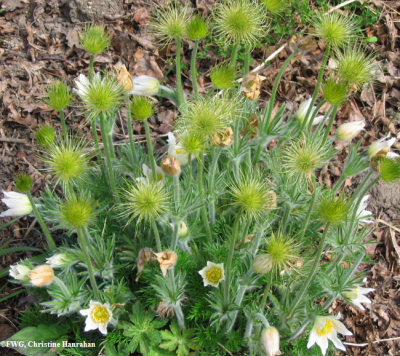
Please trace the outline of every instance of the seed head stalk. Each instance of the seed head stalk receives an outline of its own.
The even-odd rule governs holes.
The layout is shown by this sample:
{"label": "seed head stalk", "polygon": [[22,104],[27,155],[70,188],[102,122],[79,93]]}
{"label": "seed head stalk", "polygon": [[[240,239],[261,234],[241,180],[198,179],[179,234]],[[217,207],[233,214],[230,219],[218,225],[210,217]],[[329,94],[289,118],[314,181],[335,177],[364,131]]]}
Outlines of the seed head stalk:
{"label": "seed head stalk", "polygon": [[214,225],[216,221],[215,210],[215,196],[214,192],[215,186],[215,177],[218,164],[218,160],[220,156],[222,150],[217,148],[214,152],[213,158],[210,169],[209,180],[209,188],[210,196],[209,209],[210,221],[211,225]]}
{"label": "seed head stalk", "polygon": [[89,69],[89,81],[91,82],[93,78],[94,74],[94,54],[90,54]]}
{"label": "seed head stalk", "polygon": [[156,171],[156,166],[154,158],[153,149],[151,141],[150,131],[147,118],[146,120],[145,118],[144,123],[145,131],[146,135],[146,139],[148,151],[150,158],[151,167],[152,171],[152,178],[155,182],[157,180]]}
{"label": "seed head stalk", "polygon": [[201,212],[203,223],[205,225],[206,229],[208,242],[212,243],[212,234],[208,218],[208,216],[206,208],[206,202],[204,188],[203,176],[204,164],[204,159],[202,155],[200,155],[198,162],[198,174],[197,178],[198,182],[198,187],[202,201],[202,205]]}
{"label": "seed head stalk", "polygon": [[182,84],[181,69],[181,41],[180,37],[176,37],[176,79],[177,83],[178,101],[178,107],[182,107],[181,106],[185,101],[184,97]]}
{"label": "seed head stalk", "polygon": [[129,141],[132,157],[133,160],[136,164],[136,154],[135,145],[134,141],[133,136],[132,119],[129,104],[129,96],[126,96],[125,100],[126,104],[127,114],[127,119],[128,131]]}
{"label": "seed head stalk", "polygon": [[56,249],[56,245],[50,233],[41,216],[35,204],[34,203],[33,198],[30,192],[29,191],[26,193],[30,202],[33,211],[35,216],[38,221],[47,240],[48,245],[51,251]]}
{"label": "seed head stalk", "polygon": [[244,63],[243,74],[244,78],[249,72],[250,58],[251,53],[250,46],[246,46],[245,51]]}
{"label": "seed head stalk", "polygon": [[232,49],[231,58],[231,66],[234,68],[236,68],[236,64],[238,56],[238,54],[240,46],[239,44],[234,44]]}
{"label": "seed head stalk", "polygon": [[162,252],[162,247],[160,238],[159,233],[156,222],[154,218],[151,218],[150,220],[153,232],[155,236],[156,241],[156,245],[158,252]]}
{"label": "seed head stalk", "polygon": [[[180,204],[180,189],[179,174],[175,174],[177,175],[173,176],[174,190],[175,211],[177,214]],[[174,225],[174,231],[173,238],[171,246],[171,250],[172,248],[173,252],[176,248],[179,236],[179,220],[178,222],[175,218]]]}
{"label": "seed head stalk", "polygon": [[197,100],[199,95],[198,91],[197,78],[197,74],[196,65],[198,48],[199,44],[199,40],[197,40],[194,42],[194,46],[192,51],[191,62],[191,73],[192,79],[193,93],[196,100]]}
{"label": "seed head stalk", "polygon": [[326,141],[333,125],[334,119],[335,119],[338,108],[336,105],[333,109],[332,113],[331,113],[328,125],[324,133],[322,142],[323,142],[324,145]]}
{"label": "seed head stalk", "polygon": [[61,125],[62,123],[62,127],[64,138],[64,140],[66,140],[68,136],[67,126],[65,121],[65,117],[63,109],[62,109],[60,110],[59,110]]}

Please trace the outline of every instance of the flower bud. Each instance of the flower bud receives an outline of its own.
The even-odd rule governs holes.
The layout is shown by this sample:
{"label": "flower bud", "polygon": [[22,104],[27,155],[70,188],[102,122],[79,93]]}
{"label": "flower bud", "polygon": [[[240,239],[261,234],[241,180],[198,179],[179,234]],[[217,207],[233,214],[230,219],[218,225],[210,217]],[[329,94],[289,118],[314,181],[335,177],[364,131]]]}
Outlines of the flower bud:
{"label": "flower bud", "polygon": [[60,268],[64,267],[70,263],[70,260],[68,256],[64,253],[58,253],[46,259],[47,264],[51,266],[49,267],[56,268]]}
{"label": "flower bud", "polygon": [[233,143],[234,139],[233,135],[233,131],[231,127],[229,127],[224,130],[219,131],[213,138],[211,143],[215,146],[226,147],[228,147]]}
{"label": "flower bud", "polygon": [[396,142],[396,138],[387,139],[391,136],[390,135],[389,133],[388,135],[378,140],[373,142],[370,146],[368,150],[368,154],[370,158],[371,158],[377,155],[382,156],[386,156],[386,155],[389,151],[391,146]]}
{"label": "flower bud", "polygon": [[278,330],[274,327],[268,327],[263,330],[262,335],[262,341],[265,352],[265,356],[273,356],[280,355],[281,353],[279,349],[280,340],[280,336]]}
{"label": "flower bud", "polygon": [[48,265],[40,265],[36,267],[29,273],[29,275],[30,283],[34,286],[39,287],[46,286],[50,284],[53,281],[54,277],[54,272],[52,268]]}
{"label": "flower bud", "polygon": [[22,281],[27,279],[28,276],[31,271],[31,268],[23,264],[19,263],[18,264],[12,265],[10,266],[9,271],[10,276],[16,280]]}
{"label": "flower bud", "polygon": [[133,79],[126,67],[126,66],[120,63],[115,64],[115,69],[117,72],[117,80],[125,92],[129,92],[133,87]]}
{"label": "flower bud", "polygon": [[180,165],[178,160],[174,155],[173,157],[172,155],[165,158],[161,161],[161,167],[164,172],[169,175],[174,176],[180,173],[181,170]]}
{"label": "flower bud", "polygon": [[15,179],[16,188],[19,192],[24,193],[26,193],[30,191],[32,184],[32,178],[28,174],[22,173],[18,175],[17,175]]}
{"label": "flower bud", "polygon": [[344,141],[348,141],[354,138],[355,137],[364,129],[365,125],[365,121],[364,120],[360,120],[358,121],[357,121],[345,123],[339,126],[336,132],[336,135],[338,139]]}
{"label": "flower bud", "polygon": [[186,223],[183,221],[181,221],[178,225],[178,236],[181,238],[185,238],[188,234],[188,229]]}
{"label": "flower bud", "polygon": [[189,38],[194,41],[199,40],[206,37],[208,32],[208,28],[207,24],[204,19],[199,16],[194,16],[189,22],[186,26],[186,33],[188,37]]}
{"label": "flower bud", "polygon": [[36,131],[34,136],[39,145],[44,148],[49,146],[54,142],[55,136],[55,131],[53,127],[47,125],[43,125]]}
{"label": "flower bud", "polygon": [[144,75],[142,75],[140,76],[133,77],[133,87],[129,93],[133,95],[142,96],[150,96],[158,94],[160,82],[155,78],[150,76]]}

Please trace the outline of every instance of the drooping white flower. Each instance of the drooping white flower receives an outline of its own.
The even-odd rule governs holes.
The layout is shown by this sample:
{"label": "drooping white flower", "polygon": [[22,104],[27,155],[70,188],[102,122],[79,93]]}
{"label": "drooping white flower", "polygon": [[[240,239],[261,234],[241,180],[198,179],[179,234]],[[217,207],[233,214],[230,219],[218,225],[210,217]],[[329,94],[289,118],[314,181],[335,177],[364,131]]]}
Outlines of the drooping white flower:
{"label": "drooping white flower", "polygon": [[279,349],[280,341],[280,336],[278,330],[274,327],[270,326],[272,327],[265,328],[262,333],[262,337],[261,337],[265,353],[265,356],[273,356],[280,355],[281,353]]}
{"label": "drooping white flower", "polygon": [[20,281],[27,280],[28,280],[28,274],[31,272],[31,268],[23,264],[19,263],[17,264],[11,265],[9,269],[9,275],[13,278]]}
{"label": "drooping white flower", "polygon": [[65,266],[69,264],[70,261],[69,260],[68,256],[64,253],[58,253],[46,259],[46,262],[49,266],[53,268],[60,268]]}
{"label": "drooping white flower", "polygon": [[1,201],[6,204],[9,209],[1,213],[0,217],[15,216],[21,216],[29,214],[32,210],[32,206],[27,195],[22,193],[14,192],[13,191],[9,192],[3,191],[4,197]]}
{"label": "drooping white flower", "polygon": [[[300,105],[298,110],[296,114],[296,118],[301,122],[303,122],[306,116],[308,110],[311,104],[312,98],[310,98],[304,102]],[[317,125],[323,121],[324,117],[322,114],[321,116],[317,116],[314,118],[313,125]],[[314,105],[310,113],[310,118],[313,115],[316,109],[316,105],[315,107]]]}
{"label": "drooping white flower", "polygon": [[348,141],[354,138],[355,137],[364,129],[365,125],[365,121],[363,120],[359,120],[357,121],[356,121],[345,123],[339,126],[336,132],[336,135],[338,139],[344,141]]}
{"label": "drooping white flower", "polygon": [[[145,177],[140,177],[135,179],[138,180],[136,181],[147,182],[151,179],[152,179],[152,171],[150,167],[143,163],[142,168],[144,176]],[[156,176],[157,182],[160,182],[164,180],[165,175],[163,171],[160,167],[156,165]]]}
{"label": "drooping white flower", "polygon": [[337,336],[337,333],[341,333],[343,335],[352,335],[352,333],[345,327],[343,323],[338,320],[340,317],[340,313],[336,316],[319,316],[315,319],[313,327],[311,331],[307,347],[308,348],[312,347],[316,343],[321,349],[323,355],[325,355],[328,347],[328,340],[331,340],[337,349],[344,351],[346,350],[343,344]]}
{"label": "drooping white flower", "polygon": [[[79,78],[75,80],[76,90],[74,87],[73,91],[81,97],[87,96],[90,83],[89,79],[83,74],[81,74],[77,77]],[[100,74],[99,73],[95,73],[94,77],[98,79],[100,78]]]}
{"label": "drooping white flower", "polygon": [[89,304],[89,309],[80,310],[80,314],[87,317],[86,320],[85,327],[84,331],[88,331],[98,329],[102,334],[107,335],[107,325],[111,322],[112,318],[112,314],[111,307],[108,303],[102,304],[98,302],[91,300]]}
{"label": "drooping white flower", "polygon": [[362,198],[362,199],[357,211],[357,217],[361,223],[369,224],[374,222],[372,221],[374,220],[367,219],[367,217],[371,217],[373,215],[371,211],[366,210],[368,204],[367,201],[369,199],[369,195],[367,195]]}
{"label": "drooping white flower", "polygon": [[150,76],[145,75],[141,75],[139,76],[133,77],[133,87],[130,91],[129,94],[141,96],[150,96],[158,94],[160,82],[155,78]]}
{"label": "drooping white flower", "polygon": [[359,308],[364,311],[365,309],[363,305],[361,303],[371,304],[371,300],[366,297],[365,295],[371,292],[375,291],[375,289],[371,288],[366,288],[358,286],[350,291],[345,293],[345,295],[350,301],[353,304]]}
{"label": "drooping white flower", "polygon": [[368,150],[368,154],[371,159],[373,157],[382,151],[388,153],[390,149],[391,146],[396,142],[396,138],[393,138],[389,139],[389,138],[391,134],[389,133],[388,135],[378,140],[373,142],[370,146]]}
{"label": "drooping white flower", "polygon": [[208,261],[207,262],[207,266],[198,272],[202,276],[203,280],[204,286],[206,286],[210,285],[214,287],[218,287],[218,285],[221,281],[225,279],[224,270],[224,264],[222,263],[218,264]]}
{"label": "drooping white flower", "polygon": [[40,265],[34,268],[29,274],[30,283],[34,286],[37,287],[43,287],[49,285],[53,282],[54,278],[54,272],[51,266],[44,264],[45,265]]}
{"label": "drooping white flower", "polygon": [[168,136],[168,154],[176,157],[180,165],[183,166],[187,164],[188,162],[188,153],[184,150],[180,144],[177,144],[176,139],[173,133],[169,131]]}

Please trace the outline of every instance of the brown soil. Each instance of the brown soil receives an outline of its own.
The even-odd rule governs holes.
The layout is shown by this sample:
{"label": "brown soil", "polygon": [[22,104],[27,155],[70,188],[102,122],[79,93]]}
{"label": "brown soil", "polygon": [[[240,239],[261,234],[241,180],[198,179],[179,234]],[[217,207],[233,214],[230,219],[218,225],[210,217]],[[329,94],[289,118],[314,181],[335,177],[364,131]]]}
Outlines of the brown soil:
{"label": "brown soil", "polygon": [[[50,0],[3,0],[1,7],[7,11],[0,13],[0,76],[0,96],[2,104],[0,111],[0,190],[12,189],[14,176],[19,172],[27,172],[34,177],[33,195],[37,195],[49,177],[41,171],[33,140],[33,133],[38,126],[45,123],[60,127],[57,114],[42,102],[46,86],[52,79],[63,79],[73,86],[73,80],[88,68],[89,56],[80,48],[78,34],[87,23],[98,21],[105,24],[112,35],[112,49],[95,58],[95,67],[109,70],[119,61],[125,63],[131,73],[153,75],[161,80],[170,66],[167,59],[174,57],[174,46],[158,51],[153,38],[145,33],[149,20],[149,1],[133,0],[116,1]],[[370,245],[368,252],[376,264],[372,265],[363,264],[360,268],[369,270],[367,286],[377,290],[369,295],[372,303],[364,313],[340,301],[333,306],[335,314],[340,311],[344,316],[344,322],[354,335],[345,340],[357,346],[347,346],[347,355],[395,355],[400,346],[400,284],[399,269],[400,249],[398,242],[400,215],[400,184],[380,184],[372,189],[369,206],[376,218],[374,235],[377,244]],[[396,115],[400,106],[400,43],[398,34],[400,29],[400,7],[398,1],[371,0],[369,6],[373,9],[381,9],[381,17],[376,24],[365,29],[368,37],[377,36],[378,42],[372,44],[381,66],[376,85],[367,87],[339,111],[337,123],[365,118],[367,125],[361,144],[366,147],[374,140],[390,132],[394,135],[398,133],[399,119]],[[321,47],[296,61],[286,71],[278,93],[278,99],[294,109],[312,93],[323,51]],[[38,225],[32,218],[24,218],[8,228],[0,231],[0,245],[44,247],[45,242]],[[0,304],[0,341],[17,332],[18,314],[34,301],[23,293]],[[167,102],[161,102],[158,115],[151,124],[155,136],[165,135],[171,129],[175,115],[173,107]],[[328,187],[337,180],[347,151],[345,147],[337,147],[342,150],[337,160],[330,163],[321,173],[321,178]],[[263,74],[267,77],[263,87],[263,96],[268,97],[276,74],[288,54],[284,50]],[[76,103],[66,114],[67,123],[75,130],[92,136]],[[3,268],[32,255],[31,253],[17,253],[0,257],[0,262]],[[126,123],[122,116],[114,137],[116,141],[127,140]],[[4,279],[0,282],[6,286],[0,289],[0,298],[22,289]],[[257,49],[254,66],[258,64],[279,46]],[[197,5],[203,11],[209,11],[214,2],[198,0]],[[202,60],[202,66],[207,69],[215,60],[211,54],[211,59]],[[357,178],[345,183],[352,190],[361,180]],[[203,76],[199,80],[203,92],[209,77]],[[144,133],[139,123],[134,129],[137,136]],[[174,76],[170,74],[166,82],[174,83]]]}

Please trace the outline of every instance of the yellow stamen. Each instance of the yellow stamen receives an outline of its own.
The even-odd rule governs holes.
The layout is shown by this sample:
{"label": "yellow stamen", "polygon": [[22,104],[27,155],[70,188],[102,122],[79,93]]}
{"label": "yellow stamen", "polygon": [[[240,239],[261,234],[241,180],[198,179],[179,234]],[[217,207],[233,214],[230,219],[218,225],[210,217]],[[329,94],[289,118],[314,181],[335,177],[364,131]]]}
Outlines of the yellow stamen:
{"label": "yellow stamen", "polygon": [[332,321],[331,320],[327,318],[326,320],[325,318],[325,325],[320,329],[316,329],[317,333],[322,336],[324,336],[330,333],[332,330],[334,326]]}
{"label": "yellow stamen", "polygon": [[214,267],[207,271],[206,276],[208,281],[209,281],[214,284],[218,283],[221,278],[222,278],[222,269],[218,267]]}
{"label": "yellow stamen", "polygon": [[106,307],[101,305],[97,305],[92,311],[91,316],[95,323],[104,323],[108,321],[110,317],[110,315]]}

